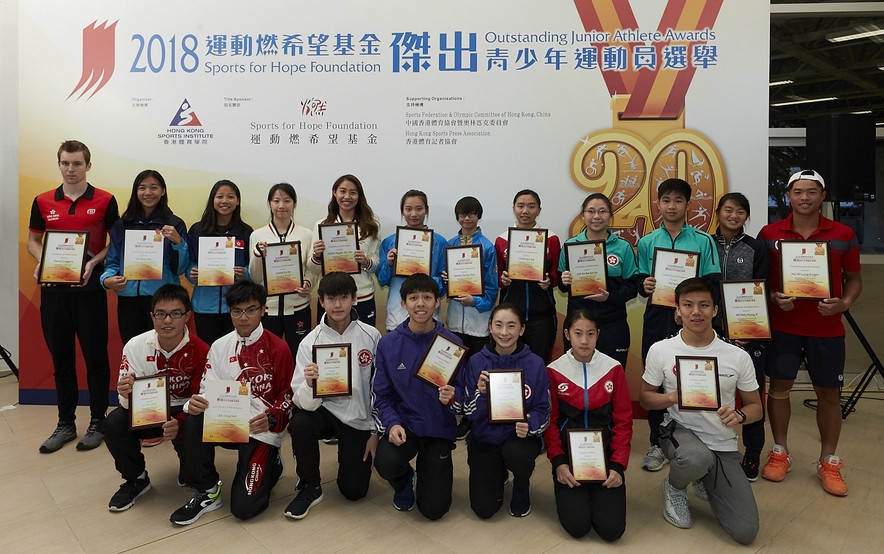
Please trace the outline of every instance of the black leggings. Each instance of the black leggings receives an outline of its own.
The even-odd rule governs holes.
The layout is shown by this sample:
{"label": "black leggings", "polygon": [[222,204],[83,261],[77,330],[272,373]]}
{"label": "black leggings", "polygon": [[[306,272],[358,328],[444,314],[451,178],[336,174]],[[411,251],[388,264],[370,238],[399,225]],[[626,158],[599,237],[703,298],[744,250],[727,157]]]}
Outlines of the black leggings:
{"label": "black leggings", "polygon": [[514,487],[526,488],[535,467],[535,459],[540,452],[541,442],[539,437],[527,437],[521,440],[514,433],[501,444],[495,445],[473,441],[468,441],[469,491],[471,508],[480,518],[487,519],[494,515],[501,507],[503,500],[503,489],[507,471],[512,471],[514,478]]}
{"label": "black leggings", "polygon": [[573,537],[581,538],[594,529],[603,540],[610,542],[619,539],[625,531],[626,521],[626,483],[616,488],[605,488],[599,483],[584,483],[577,487],[571,488],[558,482],[553,470],[554,488],[558,518],[563,528]]}

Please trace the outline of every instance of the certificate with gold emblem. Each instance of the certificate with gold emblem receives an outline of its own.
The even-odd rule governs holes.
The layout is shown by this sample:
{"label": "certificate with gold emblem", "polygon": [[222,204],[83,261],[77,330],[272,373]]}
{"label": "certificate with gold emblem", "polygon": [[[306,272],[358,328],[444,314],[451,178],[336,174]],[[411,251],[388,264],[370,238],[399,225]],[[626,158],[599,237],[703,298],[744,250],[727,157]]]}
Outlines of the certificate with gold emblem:
{"label": "certificate with gold emblem", "polygon": [[153,375],[135,378],[128,400],[129,404],[129,429],[132,430],[152,428],[161,426],[169,420],[170,410],[170,396],[167,375]]}
{"label": "certificate with gold emblem", "polygon": [[448,277],[448,294],[449,298],[466,295],[480,296],[484,294],[484,273],[482,265],[483,255],[483,246],[479,243],[470,245],[452,246],[446,247],[446,269]]}
{"label": "certificate with gold emblem", "polygon": [[678,405],[679,410],[709,410],[714,411],[721,407],[721,401],[717,358],[711,357],[676,356],[676,366]]}
{"label": "certificate with gold emblem", "polygon": [[87,255],[89,232],[78,232],[46,230],[43,239],[43,245],[38,282],[42,284],[46,283],[75,285],[84,283],[82,277]]}
{"label": "certificate with gold emblem", "polygon": [[235,258],[235,238],[231,236],[205,236],[199,237],[198,252],[198,286],[220,286],[233,285],[235,278],[234,272]]}
{"label": "certificate with gold emblem", "polygon": [[523,370],[519,369],[515,370],[499,369],[501,370],[488,370],[488,385],[487,389],[489,413],[488,412],[489,423],[513,423],[526,421],[526,406]]}
{"label": "certificate with gold emblem", "polygon": [[157,280],[162,279],[164,248],[164,238],[162,234],[162,230],[158,228],[153,230],[126,230],[124,238],[123,275],[127,280]]}
{"label": "certificate with gold emblem", "polygon": [[571,472],[577,482],[586,483],[604,482],[608,477],[607,456],[604,438],[604,433],[602,429],[569,429],[567,434],[568,440],[568,449]]}
{"label": "certificate with gold emblem", "polygon": [[565,244],[566,260],[567,269],[571,274],[570,296],[585,296],[599,293],[603,289],[607,290],[607,261],[605,241],[582,241]]}
{"label": "certificate with gold emblem", "polygon": [[782,291],[785,295],[801,299],[821,300],[827,298],[831,298],[833,289],[829,259],[829,241],[780,240],[778,246],[780,252],[782,287]]}
{"label": "certificate with gold emblem", "polygon": [[352,349],[350,344],[331,344],[327,345],[313,345],[313,362],[317,365],[319,376],[313,383],[313,398],[348,396],[352,394],[351,382],[352,376]]}
{"label": "certificate with gold emblem", "polygon": [[266,253],[262,258],[264,283],[268,296],[282,295],[294,293],[303,286],[303,271],[301,245],[300,240],[291,242],[266,244]]}
{"label": "certificate with gold emblem", "polygon": [[510,227],[508,231],[507,262],[506,267],[510,279],[526,281],[543,281],[545,273],[546,251],[548,236],[548,230],[539,228],[525,229],[514,228]]}
{"label": "certificate with gold emblem", "polygon": [[721,304],[723,311],[722,317],[727,338],[734,340],[741,340],[752,341],[772,339],[772,331],[768,309],[766,280],[752,280],[750,281],[721,281]]}
{"label": "certificate with gold emblem", "polygon": [[699,256],[697,252],[655,248],[652,266],[652,275],[656,280],[655,290],[649,301],[655,306],[675,307],[675,289],[684,280],[698,276],[699,266]]}
{"label": "certificate with gold emblem", "polygon": [[464,361],[464,355],[468,349],[463,345],[450,339],[438,331],[423,357],[415,374],[416,377],[437,388],[450,384],[461,367]]}
{"label": "certificate with gold emblem", "polygon": [[205,380],[205,397],[208,402],[208,407],[204,413],[202,442],[229,443],[245,443],[249,441],[249,421],[251,417],[251,400],[250,385],[249,381],[225,380]]}
{"label": "certificate with gold emblem", "polygon": [[319,239],[323,241],[325,247],[321,257],[321,269],[323,275],[336,271],[352,274],[360,273],[360,266],[355,257],[355,253],[359,248],[358,227],[356,222],[344,222],[346,223],[322,224],[318,225]]}
{"label": "certificate with gold emblem", "polygon": [[434,238],[434,231],[430,229],[413,229],[397,225],[395,244],[397,252],[394,264],[394,275],[404,277],[420,273],[431,275]]}

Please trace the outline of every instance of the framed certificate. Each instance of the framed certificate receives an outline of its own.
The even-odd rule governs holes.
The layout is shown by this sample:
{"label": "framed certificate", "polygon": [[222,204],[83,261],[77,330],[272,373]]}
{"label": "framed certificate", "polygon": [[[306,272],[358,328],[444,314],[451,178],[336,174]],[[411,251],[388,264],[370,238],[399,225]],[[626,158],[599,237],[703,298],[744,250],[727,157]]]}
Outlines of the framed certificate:
{"label": "framed certificate", "polygon": [[721,405],[721,401],[717,358],[711,357],[676,356],[676,365],[678,408],[682,410],[705,410],[716,411]]}
{"label": "framed certificate", "polygon": [[313,360],[318,366],[319,377],[313,382],[313,398],[322,398],[344,396],[350,396],[352,392],[352,348],[350,344],[332,344],[328,345],[313,345]]}
{"label": "framed certificate", "polygon": [[584,296],[599,293],[603,289],[607,290],[607,261],[605,241],[583,241],[564,244],[566,265],[571,274],[572,281],[569,296]]}
{"label": "framed certificate", "polygon": [[129,429],[132,430],[152,428],[161,426],[169,420],[170,410],[170,399],[168,375],[152,375],[144,377],[135,378],[129,397]]}
{"label": "framed certificate", "polygon": [[650,299],[651,304],[659,306],[676,307],[675,298],[675,288],[684,280],[698,276],[699,266],[699,256],[697,252],[655,248],[652,265],[652,275],[656,280],[655,290]]}
{"label": "framed certificate", "polygon": [[198,286],[225,286],[234,284],[235,248],[235,237],[229,236],[207,236],[199,237],[198,252]]}
{"label": "framed certificate", "polygon": [[344,223],[322,224],[318,226],[319,237],[324,243],[325,249],[321,257],[321,267],[323,276],[331,272],[338,271],[350,274],[356,274],[360,272],[360,266],[355,259],[355,253],[359,248],[358,226],[354,221]]}
{"label": "framed certificate", "polygon": [[529,229],[521,229],[510,227],[508,231],[507,262],[506,267],[511,280],[540,281],[544,279],[548,233],[548,229],[537,228]]}
{"label": "framed certificate", "polygon": [[431,275],[434,238],[434,231],[430,229],[413,229],[397,225],[396,232],[395,247],[397,251],[394,266],[394,275],[405,277],[419,273]]}
{"label": "framed certificate", "polygon": [[608,477],[607,456],[603,429],[569,429],[567,433],[569,459],[571,472],[577,482],[586,483],[604,482]]}
{"label": "framed certificate", "polygon": [[756,341],[773,339],[768,308],[766,279],[756,281],[724,281],[720,283],[721,289],[721,303],[723,311],[722,319],[727,338],[737,340],[751,340]]}
{"label": "framed certificate", "polygon": [[464,360],[464,354],[469,350],[465,346],[446,337],[441,332],[437,332],[429,347],[423,357],[415,374],[416,377],[437,388],[450,384],[461,367]]}
{"label": "framed certificate", "polygon": [[452,246],[446,247],[446,265],[448,277],[448,298],[466,295],[482,296],[484,292],[483,249],[482,244],[471,244],[473,245]]}
{"label": "framed certificate", "polygon": [[129,280],[162,280],[164,245],[164,238],[162,234],[162,230],[158,228],[154,230],[126,230],[124,238],[123,277]]}
{"label": "framed certificate", "polygon": [[208,407],[204,414],[202,442],[229,443],[246,443],[249,439],[249,421],[251,417],[251,400],[250,385],[249,381],[225,380],[206,380],[205,396],[208,401]]}
{"label": "framed certificate", "polygon": [[303,286],[303,271],[301,245],[300,241],[266,244],[266,255],[262,257],[264,283],[268,296],[274,296],[294,293]]}
{"label": "framed certificate", "polygon": [[526,416],[527,410],[526,406],[523,370],[488,370],[489,379],[487,392],[488,396],[488,413],[489,423],[505,423],[522,422],[527,420]]}
{"label": "framed certificate", "polygon": [[832,297],[833,291],[830,261],[829,242],[823,241],[780,240],[778,245],[781,263],[782,292],[797,299],[820,300]]}
{"label": "framed certificate", "polygon": [[82,278],[87,255],[87,248],[89,241],[89,232],[45,230],[43,240],[43,244],[38,282],[42,284],[46,283],[75,285],[84,283]]}

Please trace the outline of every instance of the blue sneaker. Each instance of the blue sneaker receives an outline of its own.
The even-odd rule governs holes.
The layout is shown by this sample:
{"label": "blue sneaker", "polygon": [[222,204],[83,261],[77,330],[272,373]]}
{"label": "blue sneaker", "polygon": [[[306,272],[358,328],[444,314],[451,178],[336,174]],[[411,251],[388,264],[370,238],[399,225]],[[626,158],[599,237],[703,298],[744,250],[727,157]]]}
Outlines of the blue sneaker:
{"label": "blue sneaker", "polygon": [[409,466],[409,470],[410,472],[408,484],[402,489],[394,493],[393,498],[393,505],[396,510],[401,511],[410,511],[414,508],[415,502],[414,481],[415,483],[415,472],[413,468]]}

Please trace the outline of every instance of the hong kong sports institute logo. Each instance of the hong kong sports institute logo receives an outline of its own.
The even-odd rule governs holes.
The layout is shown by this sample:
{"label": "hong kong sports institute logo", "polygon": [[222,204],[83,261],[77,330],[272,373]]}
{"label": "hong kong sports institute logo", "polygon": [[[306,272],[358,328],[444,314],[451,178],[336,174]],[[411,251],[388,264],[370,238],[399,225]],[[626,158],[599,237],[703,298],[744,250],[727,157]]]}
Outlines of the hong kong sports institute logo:
{"label": "hong kong sports institute logo", "polygon": [[190,102],[185,97],[178,110],[170,123],[170,126],[186,126],[201,127],[202,125],[194,110],[194,109]]}
{"label": "hong kong sports institute logo", "polygon": [[83,29],[82,44],[82,73],[79,81],[67,98],[68,99],[80,90],[79,98],[91,91],[87,100],[93,96],[106,85],[114,73],[115,63],[115,28],[118,20],[108,26],[108,21],[97,25],[97,19]]}

